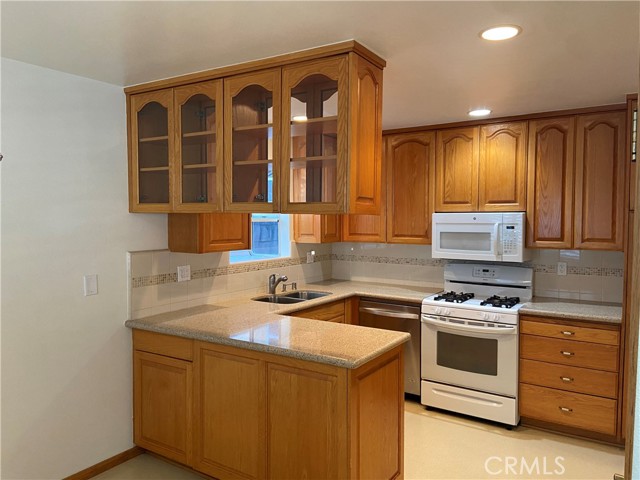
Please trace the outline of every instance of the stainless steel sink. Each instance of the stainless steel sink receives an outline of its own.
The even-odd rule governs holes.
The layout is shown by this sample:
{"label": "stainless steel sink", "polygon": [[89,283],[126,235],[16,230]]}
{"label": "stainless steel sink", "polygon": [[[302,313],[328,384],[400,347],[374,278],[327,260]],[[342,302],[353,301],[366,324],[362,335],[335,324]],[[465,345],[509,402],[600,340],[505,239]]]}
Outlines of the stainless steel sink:
{"label": "stainless steel sink", "polygon": [[292,304],[301,302],[305,300],[301,298],[295,298],[279,295],[266,295],[258,297],[252,298],[252,300],[256,301],[272,303],[283,304]]}
{"label": "stainless steel sink", "polygon": [[332,294],[329,292],[316,291],[308,290],[299,290],[290,293],[282,294],[280,296],[295,299],[306,300],[310,300],[323,297]]}

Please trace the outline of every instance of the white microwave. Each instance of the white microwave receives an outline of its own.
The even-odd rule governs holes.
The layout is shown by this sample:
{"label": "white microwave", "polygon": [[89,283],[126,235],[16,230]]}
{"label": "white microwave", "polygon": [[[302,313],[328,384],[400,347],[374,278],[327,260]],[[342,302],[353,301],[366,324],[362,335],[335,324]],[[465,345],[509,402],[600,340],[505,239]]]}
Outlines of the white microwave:
{"label": "white microwave", "polygon": [[432,219],[432,258],[439,258],[487,261],[521,262],[530,259],[530,251],[525,248],[525,212],[500,213],[496,212],[482,212],[480,213],[434,213]]}

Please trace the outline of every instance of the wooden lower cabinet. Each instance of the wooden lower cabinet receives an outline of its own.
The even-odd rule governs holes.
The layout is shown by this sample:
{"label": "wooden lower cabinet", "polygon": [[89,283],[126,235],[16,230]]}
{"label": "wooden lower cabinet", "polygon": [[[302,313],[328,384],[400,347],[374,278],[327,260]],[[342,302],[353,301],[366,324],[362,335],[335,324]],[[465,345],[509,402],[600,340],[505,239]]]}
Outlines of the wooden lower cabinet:
{"label": "wooden lower cabinet", "polygon": [[617,443],[622,435],[618,425],[619,391],[619,351],[620,333],[618,325],[604,324],[567,319],[554,319],[522,315],[520,321],[520,343],[519,408],[523,424],[543,427]]}
{"label": "wooden lower cabinet", "polygon": [[352,299],[345,299],[347,300],[342,300],[294,312],[288,315],[292,316],[312,319],[340,323],[352,323],[351,316],[353,309],[351,303]]}
{"label": "wooden lower cabinet", "polygon": [[192,445],[191,421],[192,415],[192,362],[141,351],[134,351],[134,441],[137,445],[171,459],[188,465],[191,463]]}
{"label": "wooden lower cabinet", "polygon": [[134,329],[134,358],[135,442],[144,448],[184,464],[213,477],[234,479],[283,478],[363,479],[374,478],[403,479],[404,386],[402,346],[397,347],[355,369],[350,369],[206,342],[178,339],[193,344],[193,362],[148,352],[152,350],[173,354],[180,350],[169,344],[177,337],[144,332],[144,342],[136,338],[138,331]]}

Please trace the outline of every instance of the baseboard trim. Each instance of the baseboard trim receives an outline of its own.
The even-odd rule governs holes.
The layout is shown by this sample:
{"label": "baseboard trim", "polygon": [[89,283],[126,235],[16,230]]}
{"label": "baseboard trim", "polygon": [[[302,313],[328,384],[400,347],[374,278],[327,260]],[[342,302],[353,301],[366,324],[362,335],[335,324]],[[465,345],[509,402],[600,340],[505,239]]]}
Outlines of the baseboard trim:
{"label": "baseboard trim", "polygon": [[145,450],[140,447],[136,446],[132,448],[100,462],[81,471],[64,478],[63,480],[87,480],[92,478],[145,452]]}

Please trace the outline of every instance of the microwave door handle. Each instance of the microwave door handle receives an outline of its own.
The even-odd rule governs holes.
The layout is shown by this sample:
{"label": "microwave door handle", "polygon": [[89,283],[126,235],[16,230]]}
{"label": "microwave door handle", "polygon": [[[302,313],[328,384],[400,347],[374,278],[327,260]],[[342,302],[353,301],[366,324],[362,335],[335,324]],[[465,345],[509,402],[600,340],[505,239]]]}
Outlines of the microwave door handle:
{"label": "microwave door handle", "polygon": [[480,333],[494,335],[511,335],[517,332],[517,327],[482,327],[458,324],[453,324],[440,320],[436,317],[427,315],[422,315],[421,322],[427,324],[436,326],[443,329],[471,333]]}
{"label": "microwave door handle", "polygon": [[496,223],[494,227],[494,252],[496,256],[502,255],[502,253],[500,247],[500,235],[502,223]]}

